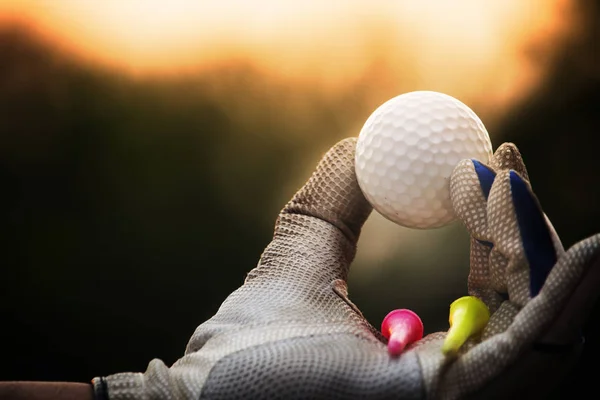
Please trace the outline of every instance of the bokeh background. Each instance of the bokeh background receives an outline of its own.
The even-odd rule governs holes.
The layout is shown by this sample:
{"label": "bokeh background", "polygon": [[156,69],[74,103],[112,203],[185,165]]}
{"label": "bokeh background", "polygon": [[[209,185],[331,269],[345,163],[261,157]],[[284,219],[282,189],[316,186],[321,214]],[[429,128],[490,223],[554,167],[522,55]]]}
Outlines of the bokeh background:
{"label": "bokeh background", "polygon": [[[567,247],[600,230],[599,154],[600,104],[600,6],[595,0],[347,0],[343,1],[211,0],[0,0],[0,229],[3,248],[0,261],[0,379],[88,381],[95,376],[127,371],[143,371],[153,357],[170,364],[179,358],[196,326],[214,314],[227,295],[241,284],[269,241],[278,211],[309,176],[321,156],[339,139],[357,135],[368,115],[388,98],[414,89],[446,92],[468,104],[485,122],[494,145],[511,140],[522,150],[535,191]],[[427,332],[446,329],[449,302],[466,293],[469,239],[461,224],[424,232],[401,228],[373,213],[365,226],[350,277],[350,295],[375,326],[393,308],[411,308],[421,315]],[[596,322],[587,327],[588,349],[574,379],[581,385],[593,375],[584,362],[598,358],[599,330]]]}

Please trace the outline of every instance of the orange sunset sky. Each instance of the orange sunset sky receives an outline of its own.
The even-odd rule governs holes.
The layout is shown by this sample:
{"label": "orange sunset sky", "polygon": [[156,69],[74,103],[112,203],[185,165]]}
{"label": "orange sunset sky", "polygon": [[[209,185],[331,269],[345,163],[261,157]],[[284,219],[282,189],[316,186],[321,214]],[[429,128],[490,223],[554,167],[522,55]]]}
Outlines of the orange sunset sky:
{"label": "orange sunset sky", "polygon": [[271,74],[289,79],[317,80],[321,85],[337,85],[375,73],[398,72],[414,87],[423,86],[464,96],[480,96],[484,91],[489,105],[501,105],[531,88],[543,77],[546,62],[557,46],[570,36],[575,16],[570,1],[564,0],[369,0],[322,1],[242,0],[0,0],[0,23],[24,22],[50,41],[88,61],[138,75],[160,75],[195,71],[223,60],[236,59],[251,60],[255,65]]}

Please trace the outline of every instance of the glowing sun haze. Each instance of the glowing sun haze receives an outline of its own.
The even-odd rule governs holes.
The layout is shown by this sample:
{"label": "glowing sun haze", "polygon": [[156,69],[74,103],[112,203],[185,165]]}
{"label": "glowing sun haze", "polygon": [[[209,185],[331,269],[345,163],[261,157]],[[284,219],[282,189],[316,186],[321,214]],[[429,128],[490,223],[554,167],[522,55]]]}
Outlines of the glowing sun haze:
{"label": "glowing sun haze", "polygon": [[[155,74],[176,73],[205,67],[225,59],[246,59],[273,74],[299,79],[318,79],[330,85],[341,84],[369,73],[391,74],[406,87],[426,87],[437,90],[474,96],[480,91],[501,101],[529,87],[542,75],[543,60],[553,48],[541,43],[558,43],[568,33],[570,2],[563,0],[348,0],[341,1],[225,0],[206,1],[190,0],[5,0],[0,5],[1,18],[25,21],[49,38],[87,59],[137,74]],[[535,66],[522,55],[527,46],[542,47],[536,54],[541,58]]]}
{"label": "glowing sun haze", "polygon": [[[469,104],[477,104],[476,111],[489,128],[516,100],[529,94],[544,77],[555,53],[574,34],[578,15],[571,0],[185,0],[0,0],[0,23],[23,22],[39,33],[48,41],[88,61],[130,74],[159,77],[217,67],[222,63],[243,61],[251,63],[271,79],[281,79],[331,94],[342,88],[367,87],[368,103],[375,107],[392,96],[411,90],[437,90],[457,97]],[[375,216],[365,225],[359,257],[373,265],[399,250],[398,235],[404,235],[405,248],[410,249],[418,243],[447,240],[442,230],[424,239],[421,232],[408,232]],[[301,176],[305,178],[315,165],[311,163]],[[350,115],[359,124],[354,132],[358,132],[363,122]]]}

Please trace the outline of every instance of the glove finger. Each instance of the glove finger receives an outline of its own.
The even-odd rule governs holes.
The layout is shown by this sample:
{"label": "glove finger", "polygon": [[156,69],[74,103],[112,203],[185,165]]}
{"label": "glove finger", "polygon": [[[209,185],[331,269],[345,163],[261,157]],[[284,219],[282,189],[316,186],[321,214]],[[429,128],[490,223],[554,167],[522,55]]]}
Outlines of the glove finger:
{"label": "glove finger", "polygon": [[533,193],[529,184],[514,171],[510,171],[509,176],[511,187],[511,192],[517,221],[521,235],[521,239],[529,267],[530,277],[530,294],[532,297],[537,295],[541,289],[550,271],[555,264],[558,256],[552,237],[552,232],[548,226],[547,219],[542,211],[541,207],[537,198]]}
{"label": "glove finger", "polygon": [[[497,252],[492,251],[494,245],[489,228],[488,199],[490,192],[498,171],[515,170],[527,177],[527,171],[520,153],[516,146],[511,143],[502,143],[494,153],[488,166],[477,160],[462,160],[455,169],[451,177],[450,187],[452,204],[456,215],[465,225],[471,237],[470,256],[470,272],[468,280],[468,293],[483,300],[493,313],[505,299],[506,289],[505,269],[507,261],[505,257]],[[490,268],[491,263],[496,268]]]}
{"label": "glove finger", "polygon": [[451,200],[457,217],[461,219],[472,236],[491,245],[488,229],[487,212],[487,200],[497,172],[512,169],[527,180],[528,176],[521,154],[515,145],[511,143],[503,143],[494,153],[489,166],[484,164],[478,160],[462,160],[453,171],[450,183]]}
{"label": "glove finger", "polygon": [[557,250],[553,244],[559,240],[555,236],[554,230],[547,224],[547,220],[536,197],[532,191],[529,183],[513,170],[508,170],[498,174],[491,189],[488,201],[488,218],[489,230],[494,246],[490,259],[490,274],[498,279],[505,279],[505,282],[493,282],[493,287],[502,287],[506,286],[509,298],[521,306],[525,305],[530,299],[538,294],[549,272],[562,252],[562,247]]}
{"label": "glove finger", "polygon": [[273,240],[265,250],[258,266],[248,276],[247,281],[265,273],[298,277],[305,281],[324,282],[328,284],[337,279],[346,280],[349,265],[355,255],[356,245],[362,227],[372,209],[359,187],[356,179],[354,163],[356,138],[349,138],[337,143],[327,152],[306,184],[297,192],[280,213],[276,225]]}
{"label": "glove finger", "polygon": [[451,199],[455,213],[460,220],[464,223],[471,236],[470,255],[470,270],[468,278],[468,291],[470,295],[478,297],[485,302],[492,313],[500,306],[503,299],[494,289],[492,285],[492,277],[488,268],[490,252],[493,247],[488,229],[487,212],[487,199],[496,174],[493,169],[477,160],[470,160],[466,159],[459,163],[452,174],[450,183]]}

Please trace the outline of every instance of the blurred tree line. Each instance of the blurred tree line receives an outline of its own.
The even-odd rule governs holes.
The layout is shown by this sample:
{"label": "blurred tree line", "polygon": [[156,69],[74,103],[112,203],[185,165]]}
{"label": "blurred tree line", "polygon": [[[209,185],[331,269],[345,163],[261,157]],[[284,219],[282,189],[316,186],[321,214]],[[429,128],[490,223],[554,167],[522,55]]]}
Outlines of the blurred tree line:
{"label": "blurred tree line", "polygon": [[[3,243],[0,282],[0,344],[4,356],[0,365],[0,379],[81,380],[122,371],[143,371],[150,359],[157,357],[170,364],[180,357],[196,326],[214,314],[225,297],[241,283],[269,241],[277,212],[303,181],[307,157],[314,164],[333,143],[351,133],[370,111],[364,104],[369,85],[357,85],[335,93],[268,78],[243,61],[224,63],[200,74],[159,80],[131,78],[77,61],[18,26],[0,30],[0,176],[5,187],[0,195]],[[586,18],[577,39],[562,50],[545,85],[512,110],[497,129],[497,136],[516,143],[523,153],[535,191],[566,247],[600,230],[600,193],[597,188],[600,115],[600,64],[598,48],[600,8],[594,0],[582,0]],[[360,287],[352,295],[375,325],[389,309],[378,309],[368,290]],[[589,327],[589,346],[597,357],[600,332],[596,322]],[[579,369],[580,377],[591,377],[589,370]]]}
{"label": "blurred tree line", "polygon": [[278,211],[286,200],[273,194],[291,196],[300,182],[296,165],[304,166],[307,152],[316,150],[315,161],[349,129],[347,120],[336,107],[344,97],[345,112],[352,114],[362,99],[359,93],[340,93],[333,97],[315,90],[268,79],[244,63],[223,64],[200,75],[157,80],[129,78],[75,61],[20,27],[9,27],[0,32],[0,175],[5,186],[1,198],[3,242],[8,245],[2,253],[1,310],[3,344],[12,355],[1,363],[5,370],[0,379],[34,378],[87,380],[95,375],[130,369],[143,370],[150,359],[156,356],[172,362],[179,358],[196,326],[213,315],[227,295],[240,285],[268,243]]}

